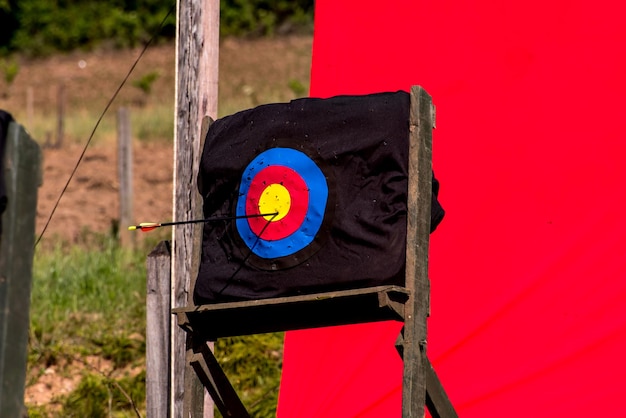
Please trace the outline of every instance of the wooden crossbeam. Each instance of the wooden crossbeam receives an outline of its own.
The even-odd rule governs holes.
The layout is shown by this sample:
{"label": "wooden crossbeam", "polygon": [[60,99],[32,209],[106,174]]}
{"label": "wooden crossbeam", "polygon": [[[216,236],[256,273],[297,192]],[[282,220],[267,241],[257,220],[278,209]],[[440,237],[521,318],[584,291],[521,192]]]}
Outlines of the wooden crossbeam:
{"label": "wooden crossbeam", "polygon": [[404,304],[408,298],[408,290],[397,286],[381,286],[370,288],[340,291],[306,295],[196,306],[173,309],[173,313],[177,315],[179,327],[209,340],[225,337],[294,330],[318,327],[391,320],[403,321],[404,317]]}
{"label": "wooden crossbeam", "polygon": [[[369,289],[361,289],[354,291],[331,292],[311,295],[241,302],[226,303],[174,309],[180,326],[189,333],[193,350],[188,357],[188,361],[211,396],[222,416],[248,417],[244,406],[207,344],[213,338],[207,338],[208,335],[228,336],[260,333],[267,329],[265,322],[257,320],[273,316],[278,322],[272,322],[271,332],[310,328],[318,323],[311,315],[330,306],[337,308],[346,307],[346,301],[353,299],[360,300],[360,309],[351,311],[362,313],[370,310],[369,318],[377,315],[388,316],[390,309],[399,321],[401,317],[398,304],[402,305],[408,298],[408,290],[395,286],[382,286]],[[424,403],[433,418],[459,418],[426,354],[425,344],[419,344],[419,359],[423,376]],[[404,327],[396,342],[396,349],[405,362]],[[236,318],[234,328],[222,328],[222,323],[231,324],[232,318]],[[242,322],[251,321],[247,327],[241,328]],[[301,313],[296,315],[294,309]],[[267,312],[274,312],[271,316]],[[240,333],[245,329],[247,333]]]}

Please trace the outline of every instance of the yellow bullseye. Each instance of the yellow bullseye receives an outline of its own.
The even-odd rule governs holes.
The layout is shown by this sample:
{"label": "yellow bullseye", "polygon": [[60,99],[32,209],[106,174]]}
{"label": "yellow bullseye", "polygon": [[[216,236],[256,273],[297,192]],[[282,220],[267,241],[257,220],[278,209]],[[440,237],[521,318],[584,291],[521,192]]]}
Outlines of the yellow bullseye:
{"label": "yellow bullseye", "polygon": [[264,189],[260,196],[258,205],[260,213],[279,213],[275,216],[264,216],[265,219],[269,221],[278,221],[285,217],[289,212],[291,205],[291,200],[289,192],[283,185],[275,183],[270,185]]}

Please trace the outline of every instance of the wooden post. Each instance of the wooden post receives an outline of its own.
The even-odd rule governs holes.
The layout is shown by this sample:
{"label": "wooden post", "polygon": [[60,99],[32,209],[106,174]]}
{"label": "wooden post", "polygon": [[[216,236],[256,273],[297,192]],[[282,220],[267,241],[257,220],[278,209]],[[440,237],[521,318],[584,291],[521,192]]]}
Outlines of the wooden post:
{"label": "wooden post", "polygon": [[[201,198],[197,192],[196,181],[201,153],[201,123],[205,116],[217,117],[218,54],[219,48],[219,0],[178,0],[177,39],[176,97],[174,155],[174,184],[173,221],[191,220],[202,215]],[[171,377],[172,381],[171,408],[172,417],[212,417],[213,408],[202,408],[205,402],[202,398],[203,388],[186,360],[186,353],[189,348],[185,332],[176,325],[176,317],[171,317],[171,338],[172,354]],[[202,224],[191,224],[173,228],[172,243],[172,307],[192,305],[191,294],[199,266],[200,249],[196,244],[202,228]],[[191,399],[191,395],[200,395],[201,399]]]}
{"label": "wooden post", "polygon": [[10,122],[8,132],[5,153],[5,183],[8,200],[8,204],[3,217],[3,229],[0,247],[0,409],[2,416],[13,417],[23,416],[24,410],[23,404],[26,372],[30,297],[34,248],[37,190],[41,182],[40,162],[41,156],[39,147],[18,123]]}
{"label": "wooden post", "polygon": [[118,133],[118,168],[119,190],[119,236],[120,242],[123,247],[129,247],[133,245],[135,234],[130,234],[124,226],[131,225],[133,218],[133,184],[132,180],[133,174],[133,161],[131,131],[129,113],[127,108],[122,107],[118,109],[117,121]]}
{"label": "wooden post", "polygon": [[149,254],[147,261],[146,329],[146,418],[168,418],[170,413],[168,402],[170,386],[170,300],[171,256],[169,242],[163,241]]}
{"label": "wooden post", "polygon": [[407,219],[406,280],[406,286],[410,291],[410,296],[405,305],[405,319],[403,345],[404,371],[403,376],[403,413],[402,418],[423,418],[426,399],[426,371],[427,318],[429,310],[428,250],[429,246],[431,189],[432,177],[432,164],[431,160],[433,119],[434,112],[430,95],[418,85],[411,88],[410,127],[409,164],[408,176],[409,180],[407,202],[409,209]]}
{"label": "wooden post", "polygon": [[56,141],[54,145],[55,148],[61,148],[63,143],[64,135],[65,102],[66,100],[65,87],[64,83],[59,83],[57,90],[57,130]]}

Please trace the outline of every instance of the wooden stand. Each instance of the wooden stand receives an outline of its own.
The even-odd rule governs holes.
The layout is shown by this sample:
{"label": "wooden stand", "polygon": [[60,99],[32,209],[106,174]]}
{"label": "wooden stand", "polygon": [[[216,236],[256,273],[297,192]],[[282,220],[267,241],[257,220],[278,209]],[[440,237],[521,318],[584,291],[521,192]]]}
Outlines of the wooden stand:
{"label": "wooden stand", "polygon": [[389,320],[404,321],[404,327],[395,345],[404,362],[402,405],[403,418],[423,417],[425,404],[433,417],[453,418],[457,415],[427,357],[427,318],[429,314],[428,252],[430,227],[432,132],[434,125],[434,109],[431,98],[421,87],[416,86],[411,89],[408,208],[407,215],[407,242],[405,287],[386,286],[298,296],[187,307],[173,309],[179,324],[188,334],[192,348],[188,360],[223,416],[250,417],[208,346],[210,342],[222,337]]}

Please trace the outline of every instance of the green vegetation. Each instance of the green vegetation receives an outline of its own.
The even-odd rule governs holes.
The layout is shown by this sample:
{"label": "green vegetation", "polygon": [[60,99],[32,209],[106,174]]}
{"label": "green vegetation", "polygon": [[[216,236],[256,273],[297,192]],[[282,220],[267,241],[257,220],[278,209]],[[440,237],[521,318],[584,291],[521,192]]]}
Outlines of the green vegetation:
{"label": "green vegetation", "polygon": [[[60,244],[51,249],[38,249],[34,262],[31,310],[31,330],[27,386],[33,385],[52,369],[56,375],[81,377],[71,392],[55,396],[52,403],[45,406],[28,405],[30,417],[128,417],[145,416],[145,265],[146,255],[157,241],[145,243],[140,250],[123,250],[112,236],[84,231],[79,245],[66,248]],[[254,417],[270,417],[275,415],[282,360],[282,334],[266,334],[218,340],[215,354]]]}
{"label": "green vegetation", "polygon": [[313,0],[221,0],[220,4],[221,22],[221,35],[267,35],[290,32],[294,30],[312,27],[313,17]]}
{"label": "green vegetation", "polygon": [[108,418],[113,411],[116,416],[139,416],[143,415],[135,406],[129,411],[128,404],[135,405],[135,400],[143,398],[145,391],[145,371],[135,376],[114,380],[98,374],[86,374],[81,380],[77,388],[62,401],[62,417],[79,417]]}
{"label": "green vegetation", "polygon": [[131,84],[141,90],[145,95],[150,95],[154,83],[159,76],[158,71],[152,71],[146,74],[135,80]]}
{"label": "green vegetation", "polygon": [[158,140],[166,142],[173,137],[174,128],[173,105],[170,106],[162,105],[152,107],[146,111],[141,112],[135,111],[131,112],[131,125],[133,130],[133,134],[139,141],[146,142],[154,142]]}
{"label": "green vegetation", "polygon": [[59,375],[78,375],[82,377],[75,390],[66,395],[55,398],[56,411],[32,407],[31,416],[97,417],[109,416],[109,412],[131,411],[145,405],[145,252],[122,250],[111,236],[85,232],[80,246],[65,247],[59,244],[53,249],[39,250],[35,256],[31,302],[31,328],[27,386],[34,383],[48,371],[53,370]]}
{"label": "green vegetation", "polygon": [[[79,48],[88,49],[105,42],[115,47],[131,47],[144,43],[154,35],[158,34],[157,40],[172,40],[175,35],[175,0],[112,0],[96,2],[91,0],[0,0],[0,55],[18,51],[32,55],[43,55],[58,51],[69,51]],[[221,0],[221,35],[266,35],[312,28],[314,0]]]}
{"label": "green vegetation", "polygon": [[[133,321],[130,329],[124,320],[126,316],[142,317],[144,313],[145,283],[145,253],[124,251],[117,244],[113,237],[96,234],[85,231],[80,246],[65,247],[61,244],[50,250],[42,250],[36,253],[32,295],[32,308],[31,313],[33,337],[40,343],[70,344],[79,339],[92,341],[116,334],[121,328],[125,328],[124,332],[142,332],[145,326],[143,321]],[[93,322],[100,323],[98,327],[93,326]],[[67,338],[74,335],[77,339]]]}
{"label": "green vegetation", "polygon": [[19,72],[19,64],[14,60],[1,59],[0,62],[0,68],[2,71],[4,80],[9,86],[12,84]]}
{"label": "green vegetation", "polygon": [[283,333],[275,333],[240,337],[235,337],[218,340],[215,347],[216,356],[239,395],[253,417],[275,417],[280,381],[280,374],[282,363],[282,353]]}
{"label": "green vegetation", "polygon": [[170,1],[156,0],[118,1],[95,2],[88,0],[8,0],[2,12],[3,21],[9,22],[8,28],[4,29],[0,37],[0,47],[4,52],[19,51],[35,55],[48,54],[54,51],[68,51],[78,48],[90,48],[101,42],[106,41],[117,47],[125,47],[134,46],[146,41],[155,33],[160,33],[160,38],[172,38],[175,33],[175,13],[167,19],[162,30],[158,30],[174,3]]}
{"label": "green vegetation", "polygon": [[308,89],[303,83],[298,80],[293,79],[289,81],[288,86],[294,94],[298,97],[301,97],[307,94]]}
{"label": "green vegetation", "polygon": [[[173,109],[173,104],[147,106],[148,98],[141,102],[139,98],[133,103],[137,106],[131,107],[130,120],[133,138],[141,142],[160,142],[164,143],[171,142],[174,130]],[[82,109],[73,112],[65,121],[65,141],[69,143],[84,143],[93,130],[95,121],[99,118],[101,110],[96,109],[92,110]],[[38,116],[29,127],[29,131],[34,138],[43,143],[52,141],[51,134],[55,132],[57,121],[56,115],[44,114]],[[117,136],[116,113],[111,111],[107,113],[99,125],[93,140],[92,144],[115,143]],[[15,117],[25,120],[24,115],[19,111],[13,113]]]}

